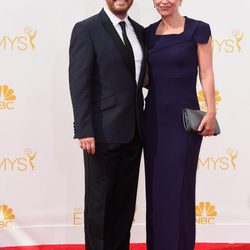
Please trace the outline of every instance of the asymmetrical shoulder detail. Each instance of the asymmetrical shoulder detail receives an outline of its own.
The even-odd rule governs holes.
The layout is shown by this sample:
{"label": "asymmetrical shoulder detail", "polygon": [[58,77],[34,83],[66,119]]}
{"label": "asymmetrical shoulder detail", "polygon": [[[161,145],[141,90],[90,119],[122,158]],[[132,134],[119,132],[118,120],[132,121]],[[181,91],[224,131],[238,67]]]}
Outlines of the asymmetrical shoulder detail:
{"label": "asymmetrical shoulder detail", "polygon": [[199,44],[199,43],[203,44],[208,43],[209,39],[211,35],[210,25],[202,21],[193,19],[186,16],[185,15],[186,21],[183,33],[178,34],[156,35],[155,32],[160,21],[154,23],[149,26],[145,29],[145,37],[146,45],[149,51],[149,53],[155,53],[156,51],[160,51],[168,48],[169,47],[178,46],[181,44],[188,43]]}
{"label": "asymmetrical shoulder detail", "polygon": [[193,34],[193,38],[196,43],[200,43],[203,44],[208,43],[209,39],[211,35],[211,32],[210,25],[202,21],[195,21],[196,23],[196,27]]}

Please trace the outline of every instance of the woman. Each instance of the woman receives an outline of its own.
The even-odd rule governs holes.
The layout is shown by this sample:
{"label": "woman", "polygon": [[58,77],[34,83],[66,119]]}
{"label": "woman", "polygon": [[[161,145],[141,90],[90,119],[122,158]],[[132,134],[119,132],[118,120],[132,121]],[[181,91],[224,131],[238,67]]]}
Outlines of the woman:
{"label": "woman", "polygon": [[[195,242],[195,181],[198,157],[203,136],[210,136],[214,134],[216,108],[214,95],[215,91],[212,64],[212,52],[210,28],[208,24],[180,15],[179,10],[182,0],[154,0],[155,7],[160,14],[162,19],[148,27],[145,32],[148,51],[149,77],[149,92],[146,99],[145,120],[145,155],[146,177],[147,207],[147,240],[148,250],[193,250]],[[196,81],[198,69],[200,79],[204,93],[208,110],[199,127],[199,134],[193,134],[186,132],[183,125],[182,114],[182,108],[199,109],[196,91]]]}

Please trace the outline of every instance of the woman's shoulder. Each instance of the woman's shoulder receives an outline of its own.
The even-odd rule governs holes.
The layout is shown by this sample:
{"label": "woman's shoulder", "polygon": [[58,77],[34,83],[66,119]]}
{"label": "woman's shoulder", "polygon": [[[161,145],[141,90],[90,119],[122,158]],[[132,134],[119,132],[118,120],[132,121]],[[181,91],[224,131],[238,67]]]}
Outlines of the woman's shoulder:
{"label": "woman's shoulder", "polygon": [[144,33],[145,41],[146,46],[150,47],[150,46],[153,42],[155,37],[155,33],[157,26],[159,22],[158,20],[157,22],[155,22],[151,24],[144,29]]}
{"label": "woman's shoulder", "polygon": [[186,17],[191,24],[202,25],[210,25],[208,23],[202,20],[196,19],[189,17],[186,16]]}
{"label": "woman's shoulder", "polygon": [[145,32],[148,33],[155,32],[155,30],[160,21],[156,21],[158,22],[155,22],[151,24],[145,28]]}
{"label": "woman's shoulder", "polygon": [[187,19],[189,23],[189,29],[192,34],[192,36],[197,43],[207,43],[209,39],[210,35],[211,37],[211,32],[210,25],[206,22],[202,20],[199,20],[187,17]]}
{"label": "woman's shoulder", "polygon": [[202,20],[195,19],[188,17],[186,17],[191,26],[193,26],[194,29],[210,29],[210,25],[206,22]]}

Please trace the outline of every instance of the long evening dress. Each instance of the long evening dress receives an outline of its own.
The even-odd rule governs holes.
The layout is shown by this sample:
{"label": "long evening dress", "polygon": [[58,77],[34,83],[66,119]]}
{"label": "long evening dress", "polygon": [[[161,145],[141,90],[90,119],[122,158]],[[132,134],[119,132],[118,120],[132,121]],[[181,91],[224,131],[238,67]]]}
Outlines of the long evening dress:
{"label": "long evening dress", "polygon": [[186,132],[183,125],[182,114],[182,108],[199,109],[199,104],[197,98],[196,86],[198,67],[198,62],[197,43],[207,43],[211,34],[209,25],[204,22],[185,17],[185,23],[184,30],[181,34],[157,35],[155,33],[160,21],[149,26],[145,31],[146,43],[148,51],[149,77],[150,82],[148,96],[146,97],[145,120],[145,148],[144,152],[145,158],[146,186],[147,212],[147,250],[193,250],[195,243],[195,188],[197,164],[200,148],[202,140],[202,136]]}

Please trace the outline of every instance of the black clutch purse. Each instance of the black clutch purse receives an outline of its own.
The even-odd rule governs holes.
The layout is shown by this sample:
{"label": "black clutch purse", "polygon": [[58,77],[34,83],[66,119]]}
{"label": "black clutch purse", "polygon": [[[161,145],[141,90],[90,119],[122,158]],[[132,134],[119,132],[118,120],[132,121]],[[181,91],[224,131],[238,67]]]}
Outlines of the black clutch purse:
{"label": "black clutch purse", "polygon": [[[206,112],[199,110],[194,110],[186,108],[184,108],[183,111],[183,123],[185,128],[187,132],[198,133],[199,133],[198,130],[200,124],[203,118],[206,114]],[[221,133],[220,127],[216,118],[215,123],[215,129],[214,134],[215,136]]]}

